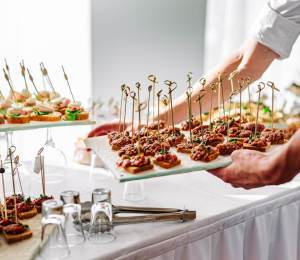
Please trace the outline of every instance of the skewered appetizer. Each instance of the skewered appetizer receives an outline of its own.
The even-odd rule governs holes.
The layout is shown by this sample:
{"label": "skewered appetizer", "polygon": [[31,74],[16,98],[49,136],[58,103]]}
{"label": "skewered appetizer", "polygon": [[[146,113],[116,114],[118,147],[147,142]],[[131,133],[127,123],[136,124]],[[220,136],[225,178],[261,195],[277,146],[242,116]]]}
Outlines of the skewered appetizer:
{"label": "skewered appetizer", "polygon": [[53,108],[51,106],[42,104],[40,105],[38,105],[33,108],[33,112],[31,114],[31,120],[34,121],[60,121],[61,117],[61,113],[59,112],[55,112]]}
{"label": "skewered appetizer", "polygon": [[[181,123],[181,129],[184,131],[188,131],[190,126],[190,124],[189,126],[190,122],[191,121],[187,120]],[[198,119],[192,117],[191,122],[191,129],[193,129],[199,126],[200,125],[200,121],[196,120]]]}
{"label": "skewered appetizer", "polygon": [[6,197],[6,203],[7,209],[14,209],[14,204],[16,199],[16,204],[20,203],[24,201],[24,196],[20,194],[16,194],[16,196],[12,195],[13,196]]}
{"label": "skewered appetizer", "polygon": [[30,116],[27,111],[20,107],[12,107],[7,110],[6,117],[8,123],[13,124],[20,124],[29,123],[30,121]]}
{"label": "skewered appetizer", "polygon": [[18,218],[22,220],[22,219],[26,219],[34,217],[38,213],[37,210],[32,202],[30,198],[27,198],[26,200],[18,204],[17,203],[17,208]]}
{"label": "skewered appetizer", "polygon": [[130,137],[129,136],[130,133],[127,131],[123,132],[113,131],[107,134],[107,135],[109,142],[110,145],[112,141],[120,138],[124,136]]}
{"label": "skewered appetizer", "polygon": [[[249,123],[251,122],[244,124],[243,125],[243,129],[251,131],[253,134],[255,131],[255,123]],[[261,133],[265,128],[266,127],[262,124],[258,123],[257,126],[257,133]]]}
{"label": "skewered appetizer", "polygon": [[9,244],[30,238],[32,235],[32,231],[30,230],[28,225],[24,225],[20,223],[15,223],[17,224],[11,224],[3,228],[3,234],[5,239]]}
{"label": "skewered appetizer", "polygon": [[9,109],[12,105],[12,104],[11,100],[7,99],[3,100],[1,100],[0,103],[0,113],[4,115],[6,114],[8,108]]}
{"label": "skewered appetizer", "polygon": [[57,97],[59,98],[56,98],[50,101],[50,104],[53,105],[55,111],[57,111],[64,115],[69,104],[70,104],[70,100],[66,98],[61,97]]}
{"label": "skewered appetizer", "polygon": [[136,155],[138,156],[129,157],[129,156],[122,159],[117,162],[117,166],[124,168],[127,172],[134,174],[148,170],[149,170],[153,168],[153,164],[151,162],[150,158],[143,155]]}
{"label": "skewered appetizer", "polygon": [[41,213],[42,209],[42,204],[43,202],[48,200],[53,199],[53,196],[46,196],[45,194],[45,196],[41,194],[40,197],[33,200],[34,207],[35,207],[38,213]]}
{"label": "skewered appetizer", "polygon": [[16,223],[13,219],[7,218],[7,219],[5,218],[3,219],[1,219],[0,222],[0,233],[4,230],[2,229],[9,225],[13,224],[17,224]]}
{"label": "skewered appetizer", "polygon": [[166,121],[160,120],[158,121],[156,121],[148,125],[148,129],[151,130],[158,130],[158,125],[159,127],[159,129],[163,129],[164,128],[166,123],[164,122]]}
{"label": "skewered appetizer", "polygon": [[267,128],[262,131],[261,136],[263,138],[268,142],[270,142],[272,144],[282,144],[286,142],[285,135],[284,131],[280,129],[271,129]]}
{"label": "skewered appetizer", "polygon": [[179,158],[174,154],[165,151],[161,151],[161,152],[155,154],[155,156],[153,160],[153,163],[160,166],[161,167],[167,169],[172,168],[180,164],[181,162]]}
{"label": "skewered appetizer", "polygon": [[138,148],[137,144],[128,144],[124,146],[118,151],[118,155],[122,157],[123,156],[134,156],[138,154]]}
{"label": "skewered appetizer", "polygon": [[263,138],[255,138],[251,137],[247,139],[246,139],[243,144],[243,148],[246,149],[255,150],[263,152],[265,152],[268,147],[270,144]]}
{"label": "skewered appetizer", "polygon": [[228,131],[228,137],[236,139],[239,139],[244,140],[246,138],[250,137],[252,135],[252,131],[250,130],[246,130],[242,128],[240,130],[239,127],[231,127]]}
{"label": "skewered appetizer", "polygon": [[213,133],[208,133],[202,136],[198,137],[196,135],[195,140],[198,143],[204,143],[206,145],[210,146],[214,146],[214,147],[221,143],[223,143],[225,139],[223,135],[221,134],[216,133],[212,132]]}
{"label": "skewered appetizer", "polygon": [[65,112],[65,114],[64,119],[67,120],[73,121],[78,120],[87,120],[89,117],[89,113],[85,111],[84,110],[81,106],[81,103],[79,102],[74,102],[69,104]]}
{"label": "skewered appetizer", "polygon": [[191,153],[193,146],[193,144],[189,141],[185,140],[187,141],[185,141],[181,143],[176,146],[176,151],[182,153]]}
{"label": "skewered appetizer", "polygon": [[140,140],[140,144],[142,145],[146,144],[150,144],[158,140],[158,139],[157,135],[152,135],[154,134],[147,136],[145,136],[141,137]]}
{"label": "skewered appetizer", "polygon": [[32,97],[27,98],[24,102],[24,106],[27,107],[34,107],[36,104],[36,99]]}
{"label": "skewered appetizer", "polygon": [[241,140],[237,139],[231,139],[226,143],[218,144],[216,147],[221,155],[230,155],[233,151],[238,150],[243,148],[243,142]]}
{"label": "skewered appetizer", "polygon": [[147,143],[143,145],[142,150],[144,154],[144,155],[149,156],[153,156],[157,153],[161,151],[165,151],[166,152],[170,150],[170,146],[167,142],[163,142],[155,141],[151,143]]}
{"label": "skewered appetizer", "polygon": [[117,151],[119,150],[124,146],[128,144],[131,144],[132,143],[132,139],[128,136],[122,136],[118,138],[111,141],[111,144],[112,150]]}
{"label": "skewered appetizer", "polygon": [[190,157],[193,160],[198,161],[209,162],[216,159],[219,155],[219,152],[217,148],[211,146],[207,146],[202,144],[195,146],[192,151]]}
{"label": "skewered appetizer", "polygon": [[192,134],[195,135],[200,135],[207,132],[208,131],[208,127],[210,126],[207,125],[201,125],[203,126],[198,126],[193,129],[192,130]]}

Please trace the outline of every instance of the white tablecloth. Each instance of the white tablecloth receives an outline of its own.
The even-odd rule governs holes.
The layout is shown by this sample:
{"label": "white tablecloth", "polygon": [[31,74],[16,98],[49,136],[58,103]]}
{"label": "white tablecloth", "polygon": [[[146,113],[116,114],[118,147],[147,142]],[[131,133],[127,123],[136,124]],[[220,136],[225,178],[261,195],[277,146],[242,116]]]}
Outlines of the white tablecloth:
{"label": "white tablecloth", "polygon": [[222,260],[244,259],[255,260],[300,260],[300,182],[299,178],[287,184],[279,186],[271,186],[247,191],[242,189],[235,189],[206,172],[201,172],[144,180],[146,196],[146,200],[136,203],[130,203],[123,200],[122,195],[124,184],[120,184],[114,181],[104,181],[95,173],[90,179],[88,171],[83,169],[79,170],[70,168],[67,172],[67,178],[63,184],[47,188],[56,194],[62,190],[71,189],[80,190],[82,200],[89,198],[91,188],[111,185],[112,191],[112,199],[114,204],[185,208],[197,211],[197,220],[184,223],[152,223],[132,225],[116,226],[115,231],[117,237],[114,242],[107,244],[92,244],[88,242],[71,249],[70,259],[147,259],[164,260],[175,259]]}

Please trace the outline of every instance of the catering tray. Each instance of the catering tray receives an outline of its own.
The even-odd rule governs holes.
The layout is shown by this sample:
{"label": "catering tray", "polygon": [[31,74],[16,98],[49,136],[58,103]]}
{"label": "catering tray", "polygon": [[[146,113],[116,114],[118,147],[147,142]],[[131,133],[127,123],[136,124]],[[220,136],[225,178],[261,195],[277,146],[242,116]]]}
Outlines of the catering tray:
{"label": "catering tray", "polygon": [[[170,169],[163,169],[158,166],[154,165],[154,169],[135,174],[128,173],[123,169],[116,166],[116,163],[119,158],[118,153],[111,150],[111,148],[108,142],[107,136],[102,136],[100,137],[96,137],[85,139],[85,143],[87,147],[93,149],[96,153],[101,159],[109,170],[112,172],[116,179],[120,182],[124,182],[164,176],[186,173],[196,171],[206,170],[213,169],[228,166],[231,162],[230,156],[220,156],[215,160],[208,163],[196,161],[191,160],[188,154],[176,153],[181,161],[181,165],[179,165]],[[172,148],[171,151],[176,152],[174,148]]]}
{"label": "catering tray", "polygon": [[0,125],[0,132],[8,132],[21,131],[34,129],[47,128],[57,127],[68,126],[93,125],[96,122],[92,120],[83,120],[81,121],[66,121],[48,122],[44,122],[46,121],[40,122],[32,122],[25,124],[4,124]]}

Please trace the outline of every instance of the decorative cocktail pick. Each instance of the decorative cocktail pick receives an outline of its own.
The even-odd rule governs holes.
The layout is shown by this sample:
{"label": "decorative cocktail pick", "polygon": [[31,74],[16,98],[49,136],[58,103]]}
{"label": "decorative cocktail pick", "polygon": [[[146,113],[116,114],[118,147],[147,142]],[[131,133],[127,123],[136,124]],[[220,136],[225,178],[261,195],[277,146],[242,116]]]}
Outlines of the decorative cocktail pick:
{"label": "decorative cocktail pick", "polygon": [[121,125],[122,115],[123,99],[124,93],[126,86],[127,85],[123,84],[121,86],[121,98],[120,102],[119,115],[119,132],[121,132]]}
{"label": "decorative cocktail pick", "polygon": [[153,87],[151,86],[153,85],[149,85],[148,88],[148,93],[147,108],[147,115],[146,122],[147,136],[149,132],[149,130],[148,132],[149,118],[150,106],[151,92]]}
{"label": "decorative cocktail pick", "polygon": [[68,77],[65,71],[63,66],[62,65],[63,74],[64,72],[64,77],[66,81],[71,95],[73,102],[75,102],[75,100],[71,87],[69,83]]}
{"label": "decorative cocktail pick", "polygon": [[39,92],[34,82],[34,80],[31,74],[30,73],[29,69],[27,67],[27,73],[28,71],[29,78],[32,83],[32,85],[33,85],[35,90],[38,96],[39,94]]}
{"label": "decorative cocktail pick", "polygon": [[155,85],[159,83],[158,82],[155,75],[151,74],[148,76],[148,80],[152,83],[153,99],[153,122],[154,124],[155,112],[155,97],[156,99],[155,95],[156,95],[155,89]]}
{"label": "decorative cocktail pick", "polygon": [[251,79],[250,77],[246,77],[244,80],[244,82],[247,88],[248,92],[248,96],[249,110],[250,115],[252,115],[251,102],[251,98],[250,87]]}
{"label": "decorative cocktail pick", "polygon": [[10,73],[10,69],[7,62],[6,58],[4,59],[5,63],[5,68],[7,72],[9,81],[10,81],[11,85],[13,85]]}
{"label": "decorative cocktail pick", "polygon": [[162,99],[162,104],[164,105],[165,109],[165,121],[168,126],[169,124],[169,103],[168,96],[166,95],[164,95]]}
{"label": "decorative cocktail pick", "polygon": [[22,195],[24,195],[23,189],[20,176],[18,166],[19,168],[19,156],[17,155],[14,159],[15,168],[14,169],[14,175],[17,174],[18,180]]}
{"label": "decorative cocktail pick", "polygon": [[15,181],[14,176],[15,172],[13,164],[13,154],[16,150],[16,148],[15,146],[11,146],[11,148],[10,146],[8,150],[9,154],[9,157],[11,169],[11,173],[13,189],[14,203],[15,220],[16,223],[18,223],[17,209],[16,200],[16,194]]}
{"label": "decorative cocktail pick", "polygon": [[125,102],[124,106],[124,110],[123,125],[123,136],[126,128],[125,125],[126,120],[127,104],[128,97],[130,94],[130,87],[126,86],[126,87],[124,91],[125,97],[124,104]]}
{"label": "decorative cocktail pick", "polygon": [[[239,72],[238,70],[235,70],[231,72],[228,78],[229,82],[230,80],[231,87],[231,91],[232,93],[235,89],[234,84],[234,79]],[[236,105],[234,102],[234,115],[236,115]]]}
{"label": "decorative cocktail pick", "polygon": [[244,81],[243,79],[239,79],[238,81],[239,87],[239,114],[240,116],[239,129],[241,129],[242,119],[242,90],[244,86]]}
{"label": "decorative cocktail pick", "polygon": [[131,124],[132,137],[134,137],[134,119],[135,107],[136,93],[133,91],[130,92],[130,96],[132,99],[132,112],[131,123],[132,125]]}
{"label": "decorative cocktail pick", "polygon": [[172,97],[172,93],[177,87],[177,83],[170,80],[165,80],[164,82],[168,87],[168,91],[170,104],[171,112],[171,118],[172,122],[173,134],[175,134],[174,116],[173,108]]}
{"label": "decorative cocktail pick", "polygon": [[279,89],[275,87],[275,86],[274,82],[268,81],[267,83],[267,87],[268,85],[272,90],[272,98],[271,113],[271,128],[274,129],[273,125],[274,121],[274,103],[275,95],[275,91],[278,91],[279,93]]}
{"label": "decorative cocktail pick", "polygon": [[212,127],[212,116],[213,100],[213,93],[217,92],[216,91],[216,88],[217,86],[215,82],[213,82],[210,86],[210,105],[209,120],[209,126],[211,131]]}
{"label": "decorative cocktail pick", "polygon": [[265,83],[263,82],[259,82],[258,87],[257,93],[258,93],[257,109],[256,114],[255,130],[255,139],[257,136],[257,128],[258,122],[259,112],[260,102],[261,92],[265,87]]}
{"label": "decorative cocktail pick", "polygon": [[26,78],[26,70],[24,62],[24,60],[21,60],[23,61],[19,63],[21,68],[21,73],[25,83],[25,87],[29,94],[29,90]]}
{"label": "decorative cocktail pick", "polygon": [[157,134],[159,143],[160,141],[160,98],[162,91],[163,90],[159,90],[157,93],[157,102],[158,100],[157,109],[157,114],[158,126],[157,130],[158,128]]}
{"label": "decorative cocktail pick", "polygon": [[5,185],[4,178],[5,168],[3,167],[3,163],[1,159],[0,161],[0,170],[2,182],[2,188],[4,203],[3,201],[4,209],[4,216],[6,220],[7,218],[7,211],[6,198]]}
{"label": "decorative cocktail pick", "polygon": [[193,145],[192,130],[192,126],[191,128],[192,120],[191,104],[192,92],[192,87],[188,87],[186,92],[188,108],[188,118],[189,128],[190,140]]}
{"label": "decorative cocktail pick", "polygon": [[49,76],[48,73],[48,72],[43,63],[42,61],[40,64],[40,67],[42,74],[46,79],[49,85],[53,92],[56,92],[53,86],[52,81],[51,81]]}
{"label": "decorative cocktail pick", "polygon": [[140,106],[140,90],[141,86],[140,82],[136,82],[135,86],[137,89],[137,98],[138,114],[138,132],[140,129],[141,123],[141,119],[140,108],[139,110]]}
{"label": "decorative cocktail pick", "polygon": [[199,111],[200,123],[201,127],[203,125],[202,110],[202,105],[201,101],[204,96],[205,96],[205,92],[206,92],[204,88],[205,88],[206,80],[205,78],[200,78],[199,83],[200,83],[202,87],[198,96],[197,97],[196,102],[198,102],[199,106]]}
{"label": "decorative cocktail pick", "polygon": [[6,80],[7,81],[11,91],[13,97],[15,102],[17,101],[16,98],[14,90],[10,80],[9,76],[6,72],[4,68],[3,67],[4,76]]}
{"label": "decorative cocktail pick", "polygon": [[218,84],[219,90],[221,97],[222,102],[222,106],[224,121],[225,119],[225,105],[224,96],[223,83],[223,79],[221,73],[218,73]]}
{"label": "decorative cocktail pick", "polygon": [[228,135],[230,124],[231,114],[232,102],[232,98],[239,93],[237,90],[235,90],[231,92],[229,98],[229,110],[228,114],[227,129],[227,137]]}
{"label": "decorative cocktail pick", "polygon": [[34,172],[41,175],[42,191],[44,196],[46,196],[45,185],[45,173],[44,160],[44,156],[42,156],[42,153],[44,149],[43,147],[41,148],[40,148],[35,159],[35,163]]}

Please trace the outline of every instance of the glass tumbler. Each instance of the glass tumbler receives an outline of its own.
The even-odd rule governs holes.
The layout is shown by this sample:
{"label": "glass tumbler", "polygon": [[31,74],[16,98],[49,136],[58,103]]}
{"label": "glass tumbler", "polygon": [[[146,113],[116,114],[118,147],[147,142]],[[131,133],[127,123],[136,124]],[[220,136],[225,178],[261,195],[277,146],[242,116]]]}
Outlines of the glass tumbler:
{"label": "glass tumbler", "polygon": [[65,191],[60,194],[60,197],[64,204],[63,208],[63,212],[65,217],[65,228],[68,245],[71,247],[75,246],[84,242],[85,241],[85,237],[82,224],[81,217],[81,213],[80,196],[79,192],[68,190],[70,191]]}
{"label": "glass tumbler", "polygon": [[41,244],[40,257],[43,259],[52,259],[50,260],[62,259],[68,256],[70,253],[66,237],[65,228],[65,218],[63,214],[63,202],[59,200],[54,199],[43,202],[42,207],[42,226],[41,239],[42,243]]}
{"label": "glass tumbler", "polygon": [[116,238],[115,237],[113,230],[112,211],[112,207],[110,203],[106,202],[97,202],[91,206],[91,215],[89,231],[89,241],[93,243],[107,243],[112,241]]}

